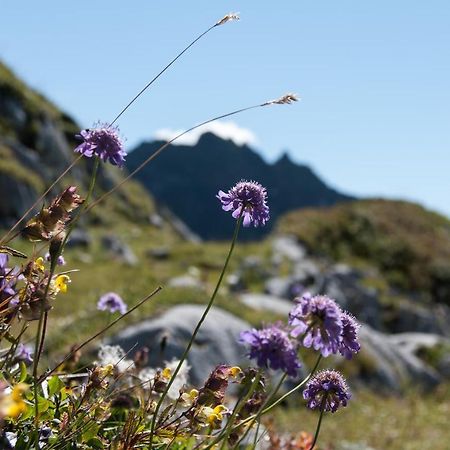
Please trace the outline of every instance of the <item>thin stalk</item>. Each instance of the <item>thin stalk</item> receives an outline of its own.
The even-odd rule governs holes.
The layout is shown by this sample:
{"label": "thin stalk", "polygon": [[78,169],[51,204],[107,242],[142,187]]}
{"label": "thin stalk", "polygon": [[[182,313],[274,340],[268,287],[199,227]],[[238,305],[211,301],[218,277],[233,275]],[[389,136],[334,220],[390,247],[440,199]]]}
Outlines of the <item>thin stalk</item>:
{"label": "thin stalk", "polygon": [[319,355],[319,356],[314,367],[305,379],[273,403],[268,406],[262,410],[262,412],[253,415],[249,417],[243,421],[233,428],[233,430],[249,422],[253,421],[259,415],[261,416],[266,414],[271,411],[274,407],[278,405],[285,400],[285,399],[305,385],[309,380],[317,369],[321,360],[322,356],[323,355]]}
{"label": "thin stalk", "polygon": [[41,309],[41,314],[44,313],[41,336],[40,337],[40,341],[38,349],[36,351],[35,358],[39,361],[44,345],[47,328],[48,316],[48,311],[43,311],[44,307],[44,303],[47,297],[48,292],[48,288],[55,270],[58,257],[62,252],[67,241],[78,220],[82,211],[83,207],[86,208],[90,198],[92,196],[96,181],[99,165],[99,159],[97,156],[95,159],[94,166],[92,172],[89,186],[87,194],[84,205],[79,210],[70,224],[66,235],[58,251],[58,252],[52,260],[51,265],[49,280],[47,284],[43,305]]}
{"label": "thin stalk", "polygon": [[242,208],[241,212],[236,224],[229,251],[214,291],[207,306],[195,328],[188,344],[178,364],[158,402],[153,415],[151,424],[150,439],[150,444],[152,444],[156,423],[158,413],[165,398],[168,392],[188,355],[189,352],[200,329],[210,310],[213,304],[220,287],[227,268],[236,243],[239,231],[242,221],[245,208]]}
{"label": "thin stalk", "polygon": [[222,444],[220,450],[224,449],[228,438],[231,432],[231,428],[233,424],[235,419],[245,404],[250,398],[253,394],[261,378],[261,373],[262,372],[258,371],[252,384],[249,389],[247,393],[236,405],[231,416],[226,425],[224,432],[215,439],[205,450],[206,450],[222,440]]}
{"label": "thin stalk", "polygon": [[146,159],[133,171],[110,190],[102,195],[87,208],[85,212],[89,211],[99,203],[118,189],[141,170],[145,166],[156,157],[172,143],[190,132],[210,123],[253,109],[266,106],[272,104],[269,102],[265,102],[263,103],[243,108],[224,114],[214,117],[198,124],[182,132],[168,141],[160,147]]}
{"label": "thin stalk", "polygon": [[[250,430],[253,425],[253,422],[259,421],[261,416],[263,410],[273,399],[282,385],[285,380],[288,374],[284,373],[282,377],[280,379],[275,388],[270,395],[263,404],[260,409],[256,414],[254,418],[248,426],[247,429],[243,435],[239,440],[237,444],[238,445],[242,442],[244,441]],[[255,435],[255,440],[257,436],[257,432]],[[259,426],[259,422],[258,423],[258,428]]]}
{"label": "thin stalk", "polygon": [[324,410],[326,397],[325,396],[323,402],[322,400],[322,405],[319,419],[317,427],[315,433],[314,437],[313,442],[309,450],[313,450],[314,447],[318,439],[318,438],[320,431],[321,426],[324,413]]}
{"label": "thin stalk", "polygon": [[111,121],[109,126],[112,126],[127,110],[156,80],[166,71],[186,52],[202,38],[218,25],[218,23],[215,23],[197,37],[187,46],[174,58],[151,80],[146,84],[120,112],[115,118]]}
{"label": "thin stalk", "polygon": [[144,303],[162,290],[160,286],[151,293],[145,297],[134,306],[125,313],[116,319],[98,332],[76,347],[63,358],[54,368],[49,371],[45,373],[37,380],[37,384],[42,383],[47,377],[51,375],[64,363],[69,359],[77,352],[87,345],[93,341],[98,337],[111,328],[118,322],[130,314],[138,308]]}

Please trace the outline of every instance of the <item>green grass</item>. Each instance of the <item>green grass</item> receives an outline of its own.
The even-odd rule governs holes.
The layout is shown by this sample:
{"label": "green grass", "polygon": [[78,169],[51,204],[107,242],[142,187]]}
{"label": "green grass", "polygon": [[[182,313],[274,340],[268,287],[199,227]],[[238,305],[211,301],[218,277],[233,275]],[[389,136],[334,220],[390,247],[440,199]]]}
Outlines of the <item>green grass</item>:
{"label": "green grass", "polygon": [[[448,450],[450,446],[450,428],[447,423],[450,412],[450,386],[441,386],[438,391],[426,395],[412,391],[404,397],[383,397],[372,392],[364,391],[355,393],[347,408],[343,408],[336,413],[326,415],[323,421],[319,443],[320,449],[326,449],[343,441],[364,443],[378,450]],[[303,430],[314,434],[319,414],[305,410],[303,399],[297,395],[295,399],[290,400],[288,409],[279,408],[274,415],[277,428],[289,432],[296,433]]]}

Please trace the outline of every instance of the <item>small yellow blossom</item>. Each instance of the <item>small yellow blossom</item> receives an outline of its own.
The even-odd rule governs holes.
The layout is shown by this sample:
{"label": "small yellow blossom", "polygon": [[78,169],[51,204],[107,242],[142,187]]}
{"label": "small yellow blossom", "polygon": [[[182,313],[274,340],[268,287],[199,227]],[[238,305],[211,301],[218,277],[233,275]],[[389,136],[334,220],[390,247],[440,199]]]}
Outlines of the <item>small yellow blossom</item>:
{"label": "small yellow blossom", "polygon": [[71,281],[70,277],[67,275],[59,275],[55,278],[54,283],[54,289],[56,293],[63,292],[61,293],[66,293],[68,289],[68,285]]}
{"label": "small yellow blossom", "polygon": [[169,380],[171,378],[172,374],[172,370],[170,368],[166,367],[162,372],[162,377]]}
{"label": "small yellow blossom", "polygon": [[181,400],[185,406],[191,406],[194,402],[198,396],[199,392],[197,389],[193,389],[189,392],[184,392],[181,396]]}
{"label": "small yellow blossom", "polygon": [[243,373],[240,367],[236,366],[230,368],[230,372],[231,376],[235,377]]}
{"label": "small yellow blossom", "polygon": [[16,418],[26,411],[27,407],[25,402],[23,399],[23,395],[28,389],[28,385],[23,383],[19,383],[12,388],[10,393],[4,395],[4,393],[0,394],[0,417]]}
{"label": "small yellow blossom", "polygon": [[38,257],[35,261],[34,263],[34,267],[38,270],[42,272],[44,272],[45,271],[44,260],[42,257]]}
{"label": "small yellow blossom", "polygon": [[223,405],[219,405],[214,408],[208,407],[203,407],[200,412],[199,417],[202,421],[216,429],[220,428],[224,413],[228,412],[228,409]]}

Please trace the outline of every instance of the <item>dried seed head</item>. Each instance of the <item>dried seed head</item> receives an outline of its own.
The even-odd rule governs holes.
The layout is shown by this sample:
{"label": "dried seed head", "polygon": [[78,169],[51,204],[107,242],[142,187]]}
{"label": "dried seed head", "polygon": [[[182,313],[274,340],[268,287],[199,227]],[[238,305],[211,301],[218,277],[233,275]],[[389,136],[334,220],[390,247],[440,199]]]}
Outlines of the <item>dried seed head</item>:
{"label": "dried seed head", "polygon": [[299,97],[295,94],[291,93],[287,93],[287,94],[277,99],[270,101],[269,101],[266,103],[267,105],[272,104],[280,104],[278,105],[286,104],[290,104],[299,100]]}
{"label": "dried seed head", "polygon": [[230,21],[240,20],[239,13],[230,13],[226,15],[215,24],[215,26],[219,26],[224,24]]}

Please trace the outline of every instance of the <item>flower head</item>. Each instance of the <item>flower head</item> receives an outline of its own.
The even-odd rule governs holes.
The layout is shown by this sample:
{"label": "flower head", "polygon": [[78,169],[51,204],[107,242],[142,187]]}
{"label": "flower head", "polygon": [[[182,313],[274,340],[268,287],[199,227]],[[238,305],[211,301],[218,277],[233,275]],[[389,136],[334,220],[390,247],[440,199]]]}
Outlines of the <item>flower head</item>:
{"label": "flower head", "polygon": [[117,312],[117,310],[121,314],[125,314],[127,310],[127,305],[118,294],[113,292],[109,292],[101,296],[97,304],[97,309],[103,311],[108,311],[112,313]]}
{"label": "flower head", "polygon": [[63,274],[57,276],[54,281],[54,289],[55,293],[66,293],[68,289],[68,285],[71,281],[70,277],[67,275]]}
{"label": "flower head", "polygon": [[345,407],[351,396],[347,385],[342,375],[338,372],[334,370],[324,370],[317,373],[314,377],[309,380],[303,393],[304,399],[308,401],[307,406],[312,409],[319,409],[323,411],[327,411],[336,412],[341,405]]}
{"label": "flower head", "polygon": [[358,333],[360,326],[354,317],[350,314],[346,312],[342,312],[341,316],[342,324],[342,341],[339,347],[339,352],[348,359],[351,359],[354,354],[358,353],[361,347],[358,341]]}
{"label": "flower head", "polygon": [[[66,263],[65,258],[61,255],[59,255],[57,259],[57,265],[60,266],[64,266]],[[49,252],[48,251],[45,255],[45,260],[50,262],[51,260],[51,256]]]}
{"label": "flower head", "polygon": [[0,253],[0,300],[2,301],[9,298],[15,296],[16,292],[14,288],[17,280],[17,270],[13,269],[7,267],[9,256],[3,253]]}
{"label": "flower head", "polygon": [[121,167],[124,165],[126,153],[122,140],[119,135],[118,128],[109,126],[106,124],[98,124],[97,128],[82,130],[77,137],[83,141],[81,144],[76,147],[75,152],[80,153],[85,156],[88,157],[98,156],[103,162],[109,162],[114,165]]}
{"label": "flower head", "polygon": [[99,366],[104,367],[109,365],[113,366],[118,373],[122,373],[134,368],[134,364],[132,360],[126,359],[126,354],[124,350],[118,345],[114,346],[110,345],[101,345],[98,354],[98,361],[95,363]]}
{"label": "flower head", "polygon": [[267,198],[267,191],[262,185],[254,181],[247,181],[243,180],[239,182],[227,192],[219,191],[217,197],[222,204],[223,211],[232,211],[233,218],[237,219],[243,214],[243,226],[248,227],[253,221],[254,227],[263,226],[270,219],[269,208],[266,202]]}
{"label": "flower head", "polygon": [[28,347],[21,343],[18,344],[15,354],[15,359],[18,361],[22,361],[26,364],[25,365],[29,366],[31,365],[33,361],[31,348]]}
{"label": "flower head", "polygon": [[297,374],[297,370],[300,366],[295,346],[290,339],[288,332],[283,329],[280,324],[275,324],[259,330],[255,329],[245,331],[240,334],[240,342],[249,345],[249,351],[248,355],[250,359],[256,359],[257,363],[259,367],[269,367],[275,370],[281,369],[289,375],[295,377]]}
{"label": "flower head", "polygon": [[320,350],[321,354],[325,357],[338,352],[342,339],[341,335],[343,328],[341,316],[341,310],[334,300],[326,296],[316,296],[312,297],[306,294],[297,300],[298,304],[294,308],[289,315],[289,324],[293,327],[292,336],[297,337],[303,334],[302,343],[307,348],[312,347],[316,350]]}

